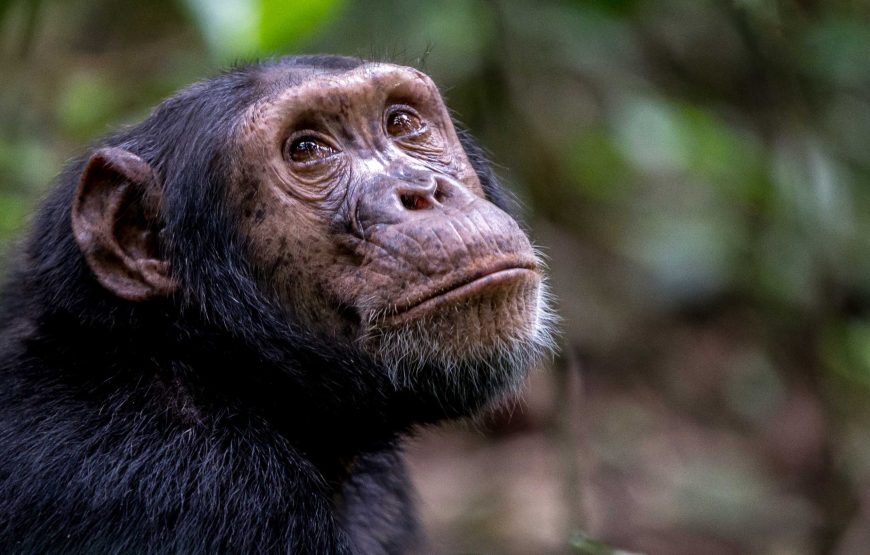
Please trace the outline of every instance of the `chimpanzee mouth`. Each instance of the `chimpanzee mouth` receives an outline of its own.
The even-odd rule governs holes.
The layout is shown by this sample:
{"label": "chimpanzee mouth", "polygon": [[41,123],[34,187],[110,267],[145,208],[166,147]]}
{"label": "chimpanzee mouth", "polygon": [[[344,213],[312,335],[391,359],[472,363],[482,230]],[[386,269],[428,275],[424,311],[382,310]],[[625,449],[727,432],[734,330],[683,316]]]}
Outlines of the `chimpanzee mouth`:
{"label": "chimpanzee mouth", "polygon": [[411,300],[396,305],[395,309],[385,314],[389,323],[398,323],[429,312],[444,304],[460,301],[486,292],[519,287],[536,285],[540,280],[539,266],[531,261],[519,262],[512,260],[489,266],[475,272],[463,272],[441,285],[435,287]]}

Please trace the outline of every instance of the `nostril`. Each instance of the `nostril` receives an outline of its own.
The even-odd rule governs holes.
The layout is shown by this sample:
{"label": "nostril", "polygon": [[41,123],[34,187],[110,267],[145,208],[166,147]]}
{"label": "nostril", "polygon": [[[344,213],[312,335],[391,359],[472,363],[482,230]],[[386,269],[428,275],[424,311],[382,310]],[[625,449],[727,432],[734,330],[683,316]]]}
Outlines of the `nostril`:
{"label": "nostril", "polygon": [[416,193],[401,193],[400,198],[401,202],[404,207],[409,210],[424,210],[430,208],[432,205],[431,201],[424,196]]}
{"label": "nostril", "polygon": [[440,185],[436,189],[433,196],[436,202],[441,203],[449,196],[447,194]]}

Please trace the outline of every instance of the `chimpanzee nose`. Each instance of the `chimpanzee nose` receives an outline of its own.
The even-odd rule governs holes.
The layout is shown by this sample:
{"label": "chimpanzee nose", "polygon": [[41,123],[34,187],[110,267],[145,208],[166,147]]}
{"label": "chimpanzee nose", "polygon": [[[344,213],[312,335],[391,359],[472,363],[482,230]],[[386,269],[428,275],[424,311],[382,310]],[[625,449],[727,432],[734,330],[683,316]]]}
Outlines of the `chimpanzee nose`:
{"label": "chimpanzee nose", "polygon": [[435,175],[419,182],[403,182],[396,187],[396,193],[403,208],[410,211],[417,211],[451,207],[466,203],[472,200],[472,194],[462,185],[448,177]]}
{"label": "chimpanzee nose", "polygon": [[397,188],[397,194],[401,204],[405,209],[413,211],[431,209],[440,205],[445,198],[444,187],[435,179],[431,179],[428,183],[416,185],[411,185],[405,184]]}
{"label": "chimpanzee nose", "polygon": [[369,184],[366,191],[358,201],[356,213],[358,224],[363,228],[378,224],[395,224],[410,221],[422,217],[433,217],[439,215],[451,217],[473,202],[477,197],[463,185],[451,177],[429,173],[428,175],[411,178],[390,177],[378,180]]}

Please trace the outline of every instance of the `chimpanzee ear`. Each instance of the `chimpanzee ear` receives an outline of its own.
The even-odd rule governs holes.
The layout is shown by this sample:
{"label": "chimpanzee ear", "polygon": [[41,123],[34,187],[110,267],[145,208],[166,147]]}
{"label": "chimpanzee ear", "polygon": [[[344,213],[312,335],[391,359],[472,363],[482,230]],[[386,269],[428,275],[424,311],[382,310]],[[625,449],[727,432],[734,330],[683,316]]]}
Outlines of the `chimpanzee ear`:
{"label": "chimpanzee ear", "polygon": [[159,241],[160,223],[159,213],[160,191],[155,173],[147,162],[129,151],[112,147],[99,149],[90,158],[80,178],[72,209],[72,227],[75,238],[90,267],[102,285],[120,298],[138,301],[169,295],[177,288],[177,284],[170,276],[169,262],[161,258]]}

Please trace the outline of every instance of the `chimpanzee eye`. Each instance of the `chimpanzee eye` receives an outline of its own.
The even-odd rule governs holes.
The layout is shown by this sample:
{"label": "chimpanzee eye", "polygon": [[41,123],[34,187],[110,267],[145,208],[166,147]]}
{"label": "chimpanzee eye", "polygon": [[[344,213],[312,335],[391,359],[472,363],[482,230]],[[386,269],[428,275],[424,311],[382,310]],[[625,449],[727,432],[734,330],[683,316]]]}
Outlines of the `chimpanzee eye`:
{"label": "chimpanzee eye", "polygon": [[426,129],[426,124],[420,116],[410,110],[404,109],[398,109],[389,114],[387,118],[386,127],[387,132],[390,136],[399,138],[417,134]]}
{"label": "chimpanzee eye", "polygon": [[304,136],[291,141],[287,149],[286,156],[295,163],[306,163],[321,160],[329,157],[335,154],[337,150],[322,140],[312,136]]}

